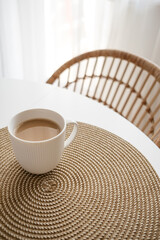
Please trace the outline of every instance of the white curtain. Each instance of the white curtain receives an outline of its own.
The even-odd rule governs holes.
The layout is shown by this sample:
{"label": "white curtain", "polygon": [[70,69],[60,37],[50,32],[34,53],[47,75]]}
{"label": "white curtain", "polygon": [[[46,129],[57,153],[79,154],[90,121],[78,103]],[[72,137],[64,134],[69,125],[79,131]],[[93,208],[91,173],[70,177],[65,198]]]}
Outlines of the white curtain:
{"label": "white curtain", "polygon": [[0,78],[15,78],[32,81],[46,81],[58,67],[71,58],[84,52],[99,49],[112,48],[131,52],[135,54],[149,59],[160,66],[160,0],[26,0],[0,0]]}

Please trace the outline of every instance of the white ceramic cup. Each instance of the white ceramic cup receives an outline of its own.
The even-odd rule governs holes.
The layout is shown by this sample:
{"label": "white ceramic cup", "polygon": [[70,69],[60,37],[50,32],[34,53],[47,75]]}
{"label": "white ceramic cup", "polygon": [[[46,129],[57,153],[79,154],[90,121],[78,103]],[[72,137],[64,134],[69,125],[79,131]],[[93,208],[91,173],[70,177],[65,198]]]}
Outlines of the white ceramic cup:
{"label": "white ceramic cup", "polygon": [[[27,171],[31,173],[38,174],[42,174],[48,172],[52,170],[57,166],[60,161],[62,154],[64,150],[74,139],[77,133],[78,126],[76,121],[69,120],[67,121],[58,113],[54,111],[46,109],[31,109],[18,113],[17,115],[13,116],[9,123],[8,128],[14,152],[17,160],[22,167]],[[37,118],[41,119],[45,119],[53,121],[59,125],[61,130],[59,134],[52,138],[46,140],[40,141],[29,141],[21,139],[15,136],[15,130],[18,125],[28,120],[37,119]],[[65,137],[66,125],[68,123],[73,123],[74,125],[72,132],[69,137],[65,141]]]}

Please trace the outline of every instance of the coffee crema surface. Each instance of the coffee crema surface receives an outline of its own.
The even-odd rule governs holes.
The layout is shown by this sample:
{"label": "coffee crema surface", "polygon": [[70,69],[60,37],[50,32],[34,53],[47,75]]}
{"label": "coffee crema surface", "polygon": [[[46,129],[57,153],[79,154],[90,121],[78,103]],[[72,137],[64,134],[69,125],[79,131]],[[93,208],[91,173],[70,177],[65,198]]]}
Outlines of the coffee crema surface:
{"label": "coffee crema surface", "polygon": [[29,141],[41,141],[46,140],[52,138],[56,136],[61,132],[60,128],[57,123],[54,122],[46,119],[31,119],[33,120],[29,120],[22,123],[15,129],[15,136],[21,139]]}

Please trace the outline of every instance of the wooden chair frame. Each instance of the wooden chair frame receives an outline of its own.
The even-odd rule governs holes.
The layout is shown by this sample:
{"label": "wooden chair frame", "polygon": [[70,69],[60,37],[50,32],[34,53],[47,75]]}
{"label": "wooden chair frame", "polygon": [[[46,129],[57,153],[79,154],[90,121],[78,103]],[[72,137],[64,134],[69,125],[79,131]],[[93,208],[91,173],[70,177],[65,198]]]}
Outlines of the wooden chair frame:
{"label": "wooden chair frame", "polygon": [[[117,50],[109,50],[98,50],[84,53],[72,59],[64,64],[48,79],[47,83],[51,84],[55,84],[61,87],[68,88],[72,88],[72,90],[98,101],[111,108],[127,119],[143,131],[148,136],[160,147],[160,73],[160,68],[151,62],[143,58],[130,53]],[[67,75],[62,80],[62,74],[67,71]],[[74,74],[71,74],[72,68],[74,68]],[[89,82],[87,88],[85,85],[88,80]],[[89,65],[92,70],[89,74]],[[100,65],[98,75],[97,72],[98,66]],[[83,64],[83,74],[81,70]],[[101,67],[99,62],[101,58]],[[92,60],[92,68],[90,63]],[[125,97],[125,101],[121,100]],[[106,68],[108,72],[105,72]],[[92,95],[91,92],[91,87],[92,89]],[[101,91],[100,89],[101,84]]]}

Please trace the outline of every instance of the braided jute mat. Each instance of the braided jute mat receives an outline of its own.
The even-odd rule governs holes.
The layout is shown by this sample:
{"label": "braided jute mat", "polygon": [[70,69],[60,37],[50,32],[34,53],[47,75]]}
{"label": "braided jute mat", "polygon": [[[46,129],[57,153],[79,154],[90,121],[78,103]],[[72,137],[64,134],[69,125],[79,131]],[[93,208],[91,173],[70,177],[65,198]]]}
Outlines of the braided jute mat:
{"label": "braided jute mat", "polygon": [[[15,239],[61,239],[152,239],[159,239],[160,223],[160,204],[159,200],[160,188],[160,181],[156,173],[148,161],[143,155],[130,144],[119,137],[105,130],[83,123],[79,123],[78,135],[72,144],[63,153],[62,159],[57,168],[47,174],[39,175],[33,175],[28,173],[21,168],[16,160],[12,150],[8,134],[7,127],[0,130],[0,221],[0,239],[14,240]],[[70,132],[72,127],[67,127],[67,136]]]}

